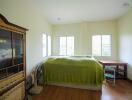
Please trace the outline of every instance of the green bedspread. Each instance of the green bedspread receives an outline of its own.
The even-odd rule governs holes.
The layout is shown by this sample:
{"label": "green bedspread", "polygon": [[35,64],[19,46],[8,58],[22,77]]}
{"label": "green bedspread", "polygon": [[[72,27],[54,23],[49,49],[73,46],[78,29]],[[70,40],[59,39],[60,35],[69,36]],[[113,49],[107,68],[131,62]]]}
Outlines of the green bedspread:
{"label": "green bedspread", "polygon": [[92,85],[97,86],[102,85],[104,78],[103,68],[102,65],[99,64],[96,60],[92,58],[86,59],[81,59],[79,60],[67,58],[49,58],[43,65],[44,82],[45,84],[50,83],[66,83],[82,85]]}

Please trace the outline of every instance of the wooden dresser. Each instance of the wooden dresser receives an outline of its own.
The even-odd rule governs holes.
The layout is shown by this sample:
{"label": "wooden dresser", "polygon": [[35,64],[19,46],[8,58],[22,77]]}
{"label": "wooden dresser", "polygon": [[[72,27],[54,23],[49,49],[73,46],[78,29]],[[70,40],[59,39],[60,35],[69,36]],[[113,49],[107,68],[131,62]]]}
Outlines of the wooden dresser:
{"label": "wooden dresser", "polygon": [[25,97],[26,92],[25,90],[25,86],[26,68],[26,33],[27,29],[24,28],[17,25],[13,24],[9,22],[8,21],[4,16],[0,14],[0,100],[23,100]]}

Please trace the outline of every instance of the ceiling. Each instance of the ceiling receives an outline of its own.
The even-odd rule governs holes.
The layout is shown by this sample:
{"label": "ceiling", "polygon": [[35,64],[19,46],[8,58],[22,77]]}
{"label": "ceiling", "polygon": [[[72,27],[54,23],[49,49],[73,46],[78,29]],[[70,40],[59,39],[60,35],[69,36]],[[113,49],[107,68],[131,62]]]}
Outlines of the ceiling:
{"label": "ceiling", "polygon": [[50,23],[55,24],[73,23],[81,22],[86,21],[97,21],[108,20],[112,20],[117,18],[124,14],[126,12],[131,8],[132,0],[31,0],[35,7],[48,19]]}

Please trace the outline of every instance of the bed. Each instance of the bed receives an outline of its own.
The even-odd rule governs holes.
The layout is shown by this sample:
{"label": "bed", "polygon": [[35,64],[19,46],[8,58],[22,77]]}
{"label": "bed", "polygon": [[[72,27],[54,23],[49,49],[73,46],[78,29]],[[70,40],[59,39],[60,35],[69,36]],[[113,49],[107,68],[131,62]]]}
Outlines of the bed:
{"label": "bed", "polygon": [[44,62],[42,66],[43,68],[43,75],[44,75],[43,79],[45,84],[49,84],[54,85],[63,86],[75,88],[80,88],[94,90],[100,90],[102,86],[104,80],[104,76],[103,69],[102,65],[95,60],[97,59],[91,58],[86,58],[68,57],[63,57],[59,58],[55,57],[51,57],[46,60],[46,62]]}

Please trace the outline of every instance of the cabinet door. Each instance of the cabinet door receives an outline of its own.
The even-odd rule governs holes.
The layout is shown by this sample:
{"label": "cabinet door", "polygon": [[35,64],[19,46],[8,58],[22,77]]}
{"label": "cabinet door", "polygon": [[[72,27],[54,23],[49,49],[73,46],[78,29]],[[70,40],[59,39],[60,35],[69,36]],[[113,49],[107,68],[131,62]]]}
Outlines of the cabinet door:
{"label": "cabinet door", "polygon": [[0,100],[24,100],[25,94],[25,87],[24,82],[23,82],[19,84],[7,92],[1,96],[0,95]]}
{"label": "cabinet door", "polygon": [[11,32],[6,30],[0,29],[0,69],[7,67],[12,66],[12,54],[11,39]]}
{"label": "cabinet door", "polygon": [[23,35],[16,33],[12,33],[13,35],[13,55],[14,65],[21,64],[23,63]]}

